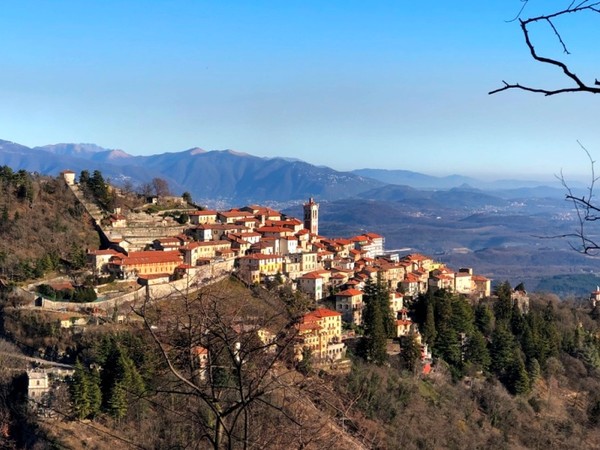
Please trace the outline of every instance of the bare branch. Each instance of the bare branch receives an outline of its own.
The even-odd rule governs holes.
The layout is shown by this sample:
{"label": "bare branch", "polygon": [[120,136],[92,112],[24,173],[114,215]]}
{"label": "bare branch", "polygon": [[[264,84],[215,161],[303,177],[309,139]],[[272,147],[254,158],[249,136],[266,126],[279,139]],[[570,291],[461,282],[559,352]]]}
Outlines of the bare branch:
{"label": "bare branch", "polygon": [[538,54],[531,39],[530,32],[528,26],[537,22],[545,22],[551,27],[565,55],[570,53],[560,33],[554,24],[553,19],[569,14],[586,13],[584,12],[600,13],[600,2],[595,2],[591,3],[587,0],[582,1],[575,6],[574,1],[565,9],[552,13],[526,19],[519,19],[528,1],[525,0],[524,4],[518,14],[513,21],[518,18],[525,42],[533,59],[541,63],[546,64],[560,68],[565,76],[576,85],[573,87],[546,89],[521,85],[520,83],[509,83],[503,81],[504,86],[493,90],[488,93],[490,95],[511,89],[517,89],[535,93],[539,93],[548,96],[565,93],[578,92],[584,92],[596,94],[600,93],[600,84],[596,78],[593,83],[586,83],[573,71],[564,62],[557,59],[544,56]]}

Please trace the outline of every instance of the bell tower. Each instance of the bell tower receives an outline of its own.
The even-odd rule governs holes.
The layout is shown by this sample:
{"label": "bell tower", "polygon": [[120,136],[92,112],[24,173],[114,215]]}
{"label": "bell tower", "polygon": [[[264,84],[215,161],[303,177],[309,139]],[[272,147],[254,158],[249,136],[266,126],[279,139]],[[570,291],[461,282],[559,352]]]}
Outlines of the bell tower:
{"label": "bell tower", "polygon": [[314,202],[314,198],[310,197],[308,202],[304,204],[304,228],[308,230],[313,234],[318,235],[318,217],[319,203]]}

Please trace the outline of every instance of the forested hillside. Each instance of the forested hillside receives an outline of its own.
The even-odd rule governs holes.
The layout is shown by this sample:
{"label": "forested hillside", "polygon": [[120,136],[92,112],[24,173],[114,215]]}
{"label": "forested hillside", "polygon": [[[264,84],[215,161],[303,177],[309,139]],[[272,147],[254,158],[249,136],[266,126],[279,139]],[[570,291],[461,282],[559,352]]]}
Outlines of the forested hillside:
{"label": "forested hillside", "polygon": [[99,242],[98,237],[85,211],[66,186],[62,178],[56,178],[34,175],[22,170],[15,172],[7,166],[1,166],[0,171],[0,278],[14,282],[40,277],[45,273],[61,267],[76,267],[85,264],[85,248],[98,248]]}
{"label": "forested hillside", "polygon": [[[478,303],[443,291],[420,297],[410,307],[410,316],[418,323],[423,339],[431,345],[434,356],[433,372],[423,376],[414,333],[401,341],[401,353],[377,353],[372,323],[367,319],[365,334],[354,355],[349,373],[324,371],[308,362],[295,364],[288,350],[295,332],[288,326],[310,303],[302,296],[278,287],[248,289],[229,280],[190,297],[161,301],[141,314],[151,324],[107,325],[89,328],[83,335],[41,327],[33,317],[10,308],[4,309],[5,325],[18,340],[37,348],[53,342],[68,352],[68,359],[77,365],[66,397],[56,398],[53,407],[68,420],[39,421],[37,444],[52,442],[71,448],[84,448],[96,439],[115,448],[179,448],[193,442],[192,448],[223,447],[244,448],[244,442],[262,448],[357,448],[402,449],[594,448],[600,437],[600,343],[598,336],[600,313],[589,308],[559,301],[555,296],[533,296],[527,308],[519,308],[509,299],[510,287],[504,283],[493,298]],[[196,346],[212,349],[214,369],[206,373],[194,360]],[[258,326],[276,334],[272,352],[265,352],[254,331]],[[111,432],[117,439],[89,428],[85,422]],[[372,302],[372,317],[381,316]],[[31,442],[24,448],[41,448]]]}

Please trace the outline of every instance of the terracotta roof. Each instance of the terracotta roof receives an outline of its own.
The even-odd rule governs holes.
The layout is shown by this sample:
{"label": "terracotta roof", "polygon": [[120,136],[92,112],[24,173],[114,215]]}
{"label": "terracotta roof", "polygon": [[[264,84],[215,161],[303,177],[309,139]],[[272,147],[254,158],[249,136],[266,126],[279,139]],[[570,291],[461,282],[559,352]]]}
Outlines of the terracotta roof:
{"label": "terracotta roof", "polygon": [[472,275],[472,279],[473,281],[482,282],[489,281],[489,279],[483,276],[479,275]]}
{"label": "terracotta roof", "polygon": [[205,348],[201,346],[195,346],[192,350],[193,353],[197,355],[203,355],[208,354],[208,349]]}
{"label": "terracotta roof", "polygon": [[340,296],[349,297],[359,295],[363,295],[363,292],[359,290],[355,289],[347,289],[343,291],[336,294],[336,296]]}
{"label": "terracotta roof", "polygon": [[115,264],[120,265],[128,265],[151,264],[170,262],[180,262],[182,259],[179,251],[141,251],[139,252],[130,252],[128,256],[113,256],[110,261]]}
{"label": "terracotta roof", "polygon": [[49,284],[50,287],[57,291],[64,290],[74,290],[74,287],[70,281],[63,281],[61,282],[54,282]]}
{"label": "terracotta roof", "polygon": [[304,315],[302,319],[304,323],[309,321],[318,320],[327,317],[335,317],[342,316],[342,313],[325,308],[319,308],[315,310],[308,313]]}
{"label": "terracotta roof", "polygon": [[410,261],[421,261],[430,260],[432,259],[428,257],[418,253],[414,253],[416,254],[410,254],[405,256],[403,259]]}
{"label": "terracotta roof", "polygon": [[310,272],[301,276],[300,279],[318,279],[323,277],[318,273],[316,272]]}
{"label": "terracotta roof", "polygon": [[404,282],[414,283],[419,281],[419,277],[412,273],[408,273],[410,274],[406,274]]}

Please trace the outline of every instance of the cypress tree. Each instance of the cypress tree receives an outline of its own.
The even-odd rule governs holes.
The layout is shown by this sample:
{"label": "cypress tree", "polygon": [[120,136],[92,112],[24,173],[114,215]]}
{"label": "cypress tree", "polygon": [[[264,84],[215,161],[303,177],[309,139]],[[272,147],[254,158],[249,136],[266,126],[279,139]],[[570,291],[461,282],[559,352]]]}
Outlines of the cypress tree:
{"label": "cypress tree", "polygon": [[[365,296],[364,294],[365,309],[363,315],[363,321],[365,329],[366,345],[366,355],[367,359],[374,363],[379,365],[384,363],[387,359],[387,340],[384,311],[382,311],[382,303],[380,298],[378,286],[373,284],[371,280],[368,280],[365,287]],[[385,308],[389,311],[389,305]]]}
{"label": "cypress tree", "polygon": [[425,342],[431,345],[435,342],[437,335],[435,319],[434,314],[434,309],[433,298],[428,298],[426,306],[426,313],[425,322],[423,328],[423,337]]}
{"label": "cypress tree", "polygon": [[410,372],[414,374],[419,364],[420,359],[421,355],[421,348],[417,341],[416,336],[413,332],[411,332],[402,339],[400,357],[403,368],[404,367]]}

